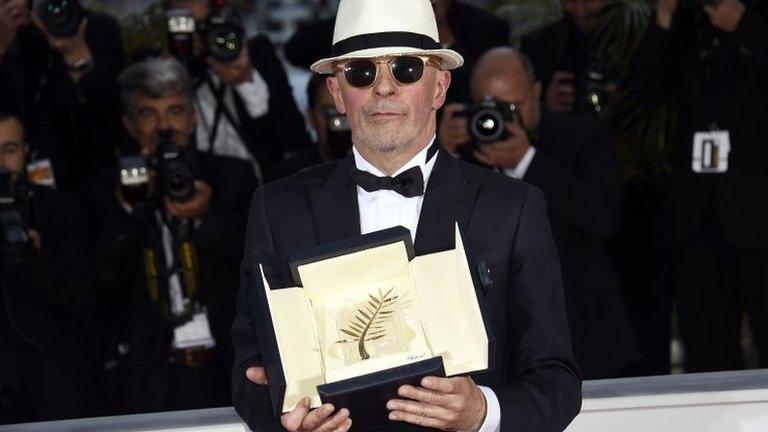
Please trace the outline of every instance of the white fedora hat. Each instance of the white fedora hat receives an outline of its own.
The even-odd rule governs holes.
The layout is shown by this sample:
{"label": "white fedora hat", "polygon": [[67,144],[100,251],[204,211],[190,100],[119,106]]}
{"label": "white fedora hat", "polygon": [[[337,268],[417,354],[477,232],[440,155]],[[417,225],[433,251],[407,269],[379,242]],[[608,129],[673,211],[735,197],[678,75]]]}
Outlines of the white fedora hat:
{"label": "white fedora hat", "polygon": [[464,60],[460,54],[450,49],[445,49],[440,45],[435,15],[430,0],[341,0],[337,15],[330,58],[321,59],[311,66],[311,70],[318,73],[327,74],[333,73],[333,65],[336,61],[352,58],[374,58],[382,56],[407,54],[432,55],[442,59],[442,67],[447,70],[454,69],[462,65]]}

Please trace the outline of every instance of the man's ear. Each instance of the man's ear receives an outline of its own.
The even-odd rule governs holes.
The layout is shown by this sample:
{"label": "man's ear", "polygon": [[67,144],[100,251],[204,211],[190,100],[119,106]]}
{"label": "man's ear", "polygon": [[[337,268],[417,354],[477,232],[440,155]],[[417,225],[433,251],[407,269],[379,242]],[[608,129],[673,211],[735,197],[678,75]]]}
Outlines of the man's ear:
{"label": "man's ear", "polygon": [[326,85],[330,93],[333,98],[334,102],[336,108],[340,114],[346,114],[346,110],[341,89],[339,83],[338,78],[331,76],[326,79]]}
{"label": "man's ear", "polygon": [[131,138],[136,138],[136,134],[134,125],[129,116],[129,115],[125,114],[122,118],[123,125],[126,130],[129,134]]}
{"label": "man's ear", "polygon": [[448,89],[450,85],[452,77],[450,71],[445,71],[439,70],[436,72],[436,76],[435,95],[433,101],[433,109],[436,111],[440,109],[445,103]]}

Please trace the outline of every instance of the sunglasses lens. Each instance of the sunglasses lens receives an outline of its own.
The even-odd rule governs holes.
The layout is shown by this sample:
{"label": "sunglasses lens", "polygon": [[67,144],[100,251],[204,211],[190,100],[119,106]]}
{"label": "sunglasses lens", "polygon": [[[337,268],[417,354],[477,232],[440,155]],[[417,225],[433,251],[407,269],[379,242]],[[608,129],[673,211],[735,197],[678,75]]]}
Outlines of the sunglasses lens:
{"label": "sunglasses lens", "polygon": [[424,63],[421,58],[414,56],[400,56],[393,59],[391,68],[393,76],[397,81],[403,84],[411,84],[420,80],[424,71]]}
{"label": "sunglasses lens", "polygon": [[344,72],[345,78],[349,84],[355,87],[366,87],[371,85],[375,81],[377,66],[373,61],[367,60],[355,60],[348,63],[344,66]]}

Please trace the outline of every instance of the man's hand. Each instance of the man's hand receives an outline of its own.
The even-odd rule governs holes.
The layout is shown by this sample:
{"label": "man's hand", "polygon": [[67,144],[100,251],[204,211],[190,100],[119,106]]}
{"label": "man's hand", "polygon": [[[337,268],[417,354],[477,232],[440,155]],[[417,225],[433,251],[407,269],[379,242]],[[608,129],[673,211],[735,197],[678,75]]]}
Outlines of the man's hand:
{"label": "man's hand", "polygon": [[169,214],[174,217],[181,219],[201,219],[206,213],[209,207],[212,193],[211,187],[206,183],[202,181],[195,181],[195,195],[190,201],[183,203],[172,201],[168,197],[164,197],[164,204]]}
{"label": "man's hand", "polygon": [[464,109],[464,105],[459,103],[451,103],[444,107],[438,135],[440,143],[446,151],[451,154],[455,154],[460,146],[467,144],[471,139],[470,135],[468,131],[468,126],[466,117],[456,116],[456,114]]}
{"label": "man's hand", "polygon": [[223,62],[210,57],[207,58],[207,62],[216,75],[225,83],[229,85],[236,85],[253,80],[253,67],[249,56],[247,44],[244,44],[243,48],[237,58],[230,62]]}
{"label": "man's hand", "polygon": [[346,409],[342,409],[333,414],[335,410],[334,406],[330,404],[326,404],[314,410],[310,410],[310,397],[305,397],[301,401],[293,410],[281,416],[281,423],[288,431],[295,432],[315,431],[330,432],[346,432],[351,428],[352,421],[349,417],[349,411]]}
{"label": "man's hand", "polygon": [[575,77],[573,73],[565,71],[556,71],[553,75],[547,88],[545,96],[545,106],[550,110],[556,112],[569,112],[573,111],[576,91],[575,90],[574,81]]}
{"label": "man's hand", "polygon": [[390,419],[409,423],[424,427],[428,427],[443,430],[477,431],[485,421],[487,408],[485,396],[471,378],[467,377],[446,378],[426,377],[421,382],[422,387],[415,387],[406,385],[399,388],[398,394],[406,399],[394,399],[387,402],[387,407],[390,411]]}
{"label": "man's hand", "polygon": [[508,122],[507,129],[511,135],[507,140],[483,145],[474,153],[474,157],[479,161],[489,166],[501,168],[515,168],[525,155],[528,150],[531,146],[527,133],[521,126],[513,122]]}
{"label": "man's hand", "polygon": [[16,38],[19,29],[29,24],[30,20],[30,14],[27,2],[26,0],[8,0],[0,6],[0,60],[1,60]]}
{"label": "man's hand", "polygon": [[32,243],[36,250],[40,251],[42,247],[42,237],[39,231],[33,229],[29,229],[31,230],[28,230],[28,234]]}
{"label": "man's hand", "polygon": [[677,8],[678,0],[657,0],[656,5],[656,24],[660,27],[668,31],[671,27],[673,16]]}
{"label": "man's hand", "polygon": [[[88,19],[84,18],[79,27],[75,35],[68,37],[59,37],[52,35],[48,29],[34,11],[32,14],[32,20],[37,28],[41,31],[46,38],[50,47],[61,54],[65,62],[69,67],[74,66],[76,62],[82,59],[93,62],[93,55],[86,41],[85,36],[88,23]],[[70,72],[70,76],[75,83],[82,77],[83,73],[74,72]]]}
{"label": "man's hand", "polygon": [[709,17],[713,26],[725,32],[730,33],[734,32],[737,28],[742,18],[745,11],[745,5],[739,0],[721,0],[713,5],[706,4],[702,7]]}
{"label": "man's hand", "polygon": [[246,377],[252,382],[259,385],[267,385],[268,383],[264,367],[251,367],[246,370]]}

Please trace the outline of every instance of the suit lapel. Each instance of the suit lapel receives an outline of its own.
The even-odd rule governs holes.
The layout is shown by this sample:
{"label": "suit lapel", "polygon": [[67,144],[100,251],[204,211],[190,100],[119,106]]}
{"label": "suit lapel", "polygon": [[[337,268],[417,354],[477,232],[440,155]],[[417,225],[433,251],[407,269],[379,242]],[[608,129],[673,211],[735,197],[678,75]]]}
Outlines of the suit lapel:
{"label": "suit lapel", "polygon": [[467,227],[480,184],[469,184],[461,169],[459,161],[441,149],[437,155],[437,159],[427,184],[427,188],[419,219],[415,244],[415,251],[417,255],[421,255],[449,249],[454,247],[454,225],[457,221],[460,226]]}
{"label": "suit lapel", "polygon": [[353,164],[353,159],[351,154],[337,164],[335,169],[325,182],[312,185],[311,196],[311,208],[313,213],[317,235],[318,244],[324,244],[358,236],[361,234],[359,212],[356,187],[349,174],[349,170]]}

